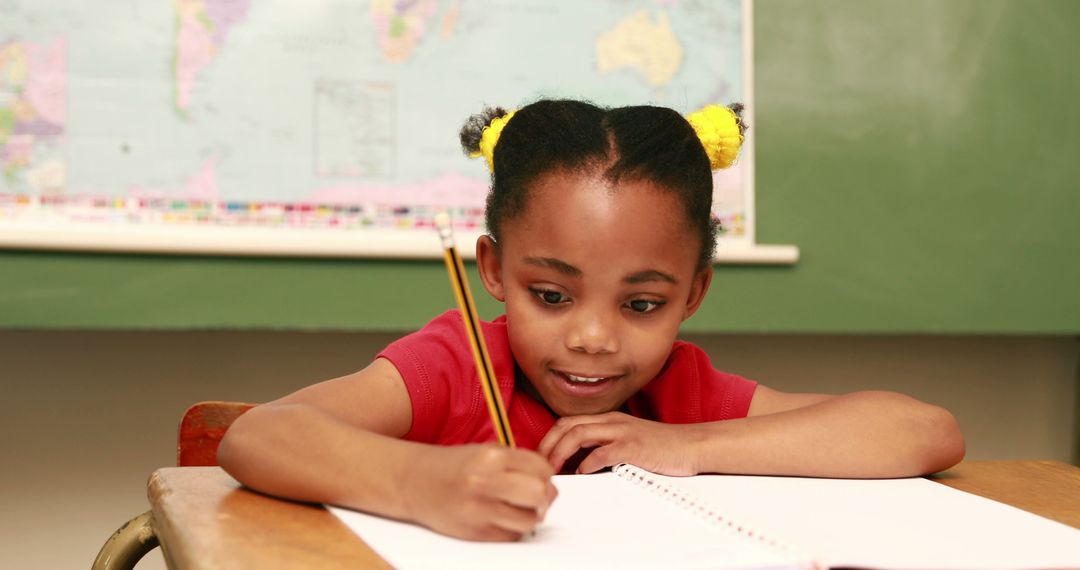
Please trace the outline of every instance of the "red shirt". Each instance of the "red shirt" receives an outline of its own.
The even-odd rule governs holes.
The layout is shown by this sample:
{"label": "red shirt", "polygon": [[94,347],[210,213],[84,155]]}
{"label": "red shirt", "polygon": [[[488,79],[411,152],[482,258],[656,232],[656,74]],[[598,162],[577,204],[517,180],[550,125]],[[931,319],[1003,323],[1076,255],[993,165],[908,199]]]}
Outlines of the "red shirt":
{"label": "red shirt", "polygon": [[[487,408],[460,312],[452,309],[435,318],[421,329],[392,343],[378,355],[393,363],[404,380],[412,402],[412,426],[404,439],[443,445],[490,442],[497,440]],[[690,343],[676,341],[660,374],[627,401],[629,414],[645,419],[667,423],[697,423],[746,417],[757,382],[715,370],[705,352]],[[511,351],[504,316],[492,322],[482,322],[481,326],[517,447],[535,450],[557,418],[541,403],[515,385],[515,365]]]}

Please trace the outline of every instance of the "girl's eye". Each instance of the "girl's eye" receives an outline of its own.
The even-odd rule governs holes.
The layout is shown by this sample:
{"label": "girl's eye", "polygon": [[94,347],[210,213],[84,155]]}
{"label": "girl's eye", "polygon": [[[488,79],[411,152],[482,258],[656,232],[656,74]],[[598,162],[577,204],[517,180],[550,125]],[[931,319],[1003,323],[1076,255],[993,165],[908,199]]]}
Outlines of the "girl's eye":
{"label": "girl's eye", "polygon": [[652,312],[660,307],[665,303],[658,301],[638,299],[627,302],[627,307],[634,312],[643,314]]}
{"label": "girl's eye", "polygon": [[533,289],[532,291],[544,304],[551,305],[558,305],[567,302],[568,298],[563,294],[557,291],[541,289]]}

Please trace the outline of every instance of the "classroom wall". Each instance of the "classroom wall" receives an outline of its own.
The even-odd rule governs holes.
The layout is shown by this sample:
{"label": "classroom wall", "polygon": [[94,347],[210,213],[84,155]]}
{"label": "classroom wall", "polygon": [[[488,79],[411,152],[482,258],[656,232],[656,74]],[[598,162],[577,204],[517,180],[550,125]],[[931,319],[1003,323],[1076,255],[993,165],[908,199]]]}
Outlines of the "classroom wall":
{"label": "classroom wall", "polygon": [[[873,0],[759,0],[756,4],[757,177],[760,242],[800,245],[803,257],[796,267],[736,267],[719,269],[712,294],[689,328],[720,366],[780,389],[842,392],[864,387],[900,390],[954,410],[967,436],[970,459],[1038,458],[1077,461],[1080,369],[1080,263],[1079,192],[1080,79],[1072,54],[1080,52],[1080,2],[1069,0]],[[451,303],[440,263],[201,258],[0,252],[0,332],[0,458],[0,568],[86,568],[110,532],[146,507],[145,482],[151,470],[174,463],[175,425],[186,405],[202,399],[266,400],[311,382],[357,369],[397,332],[294,332],[305,330],[403,330],[421,323]],[[156,553],[141,568],[163,568]],[[486,315],[497,309],[482,299]]]}
{"label": "classroom wall", "polygon": [[[124,521],[148,508],[144,483],[154,469],[175,464],[176,423],[188,404],[207,399],[265,401],[315,381],[351,372],[365,365],[396,333],[199,332],[108,332],[0,331],[0,391],[5,397],[0,422],[0,506],[0,568],[87,568],[103,542]],[[969,459],[1031,458],[1075,461],[1078,437],[1075,409],[1080,381],[1080,342],[1071,338],[1036,336],[707,335],[686,336],[706,349],[718,366],[780,389],[838,393],[863,388],[896,389],[951,409],[959,420],[967,438]],[[139,568],[164,568],[156,551]]]}
{"label": "classroom wall", "polygon": [[[761,0],[754,2],[754,119],[751,128],[755,153],[757,241],[798,245],[802,257],[795,267],[725,266],[717,269],[712,293],[686,328],[696,332],[1040,334],[1080,335],[1080,224],[1074,223],[1080,208],[1080,107],[1080,81],[1074,54],[1080,53],[1080,3],[1072,0]],[[0,251],[0,327],[31,329],[199,329],[203,328],[373,331],[415,328],[452,302],[441,262],[173,257]],[[480,297],[481,314],[493,315],[496,304]]]}

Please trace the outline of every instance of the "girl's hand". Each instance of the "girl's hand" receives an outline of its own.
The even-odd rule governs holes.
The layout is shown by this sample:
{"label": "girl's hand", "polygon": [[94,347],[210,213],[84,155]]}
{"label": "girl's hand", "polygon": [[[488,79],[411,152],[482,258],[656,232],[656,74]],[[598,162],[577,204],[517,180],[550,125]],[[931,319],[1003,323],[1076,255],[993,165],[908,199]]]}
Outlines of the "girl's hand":
{"label": "girl's hand", "polygon": [[415,466],[418,471],[405,486],[414,520],[438,532],[462,539],[482,541],[513,541],[530,532],[540,523],[557,493],[551,479],[554,472],[544,459],[534,452],[487,444],[431,448],[430,463]]}
{"label": "girl's hand", "polygon": [[609,412],[604,414],[575,416],[560,418],[540,443],[538,452],[547,458],[552,468],[559,473],[566,461],[581,449],[594,448],[577,467],[577,473],[589,473],[621,463],[629,463],[655,473],[678,476],[689,476],[697,473],[695,458],[690,448],[694,440],[693,424],[667,424],[641,419],[618,412]]}

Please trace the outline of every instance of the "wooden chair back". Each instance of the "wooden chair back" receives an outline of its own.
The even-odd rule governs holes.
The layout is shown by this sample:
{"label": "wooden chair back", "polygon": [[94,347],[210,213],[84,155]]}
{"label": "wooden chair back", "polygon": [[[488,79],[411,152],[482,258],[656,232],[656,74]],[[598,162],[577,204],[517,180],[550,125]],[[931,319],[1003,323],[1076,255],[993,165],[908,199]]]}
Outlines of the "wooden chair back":
{"label": "wooden chair back", "polygon": [[216,451],[226,431],[235,419],[252,408],[255,404],[238,402],[220,401],[204,401],[192,405],[182,416],[178,432],[177,455],[177,465],[182,467],[187,466],[217,466]]}
{"label": "wooden chair back", "polygon": [[[194,466],[217,466],[216,452],[222,438],[234,420],[256,405],[248,403],[221,401],[203,401],[195,404],[188,408],[181,418],[177,441],[177,465],[181,467]],[[132,570],[145,554],[159,545],[151,510],[124,523],[104,544],[92,565],[92,570]]]}

